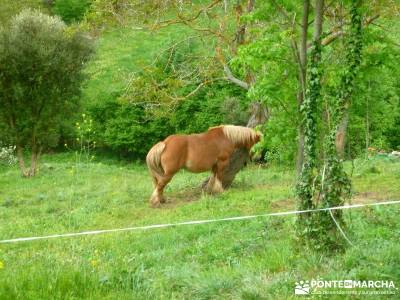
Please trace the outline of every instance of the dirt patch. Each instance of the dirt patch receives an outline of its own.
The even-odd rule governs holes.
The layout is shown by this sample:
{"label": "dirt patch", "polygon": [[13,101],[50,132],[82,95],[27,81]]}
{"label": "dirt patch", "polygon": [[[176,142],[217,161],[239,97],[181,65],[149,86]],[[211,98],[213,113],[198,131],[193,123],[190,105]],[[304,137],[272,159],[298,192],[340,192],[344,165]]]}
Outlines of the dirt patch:
{"label": "dirt patch", "polygon": [[377,202],[387,201],[387,197],[384,194],[376,192],[363,192],[355,194],[349,203],[354,204],[367,204]]}
{"label": "dirt patch", "polygon": [[[204,194],[203,190],[199,187],[193,187],[195,188],[190,188],[177,192],[170,193],[166,194],[167,202],[160,207],[168,209],[173,209],[181,205],[194,201],[198,201]],[[381,194],[377,192],[361,192],[355,194],[351,200],[346,201],[345,205],[352,204],[368,204],[378,202],[386,201],[387,199],[384,194]],[[284,199],[278,200],[271,202],[270,207],[273,212],[277,212],[293,210],[297,210],[297,203],[295,198],[288,198]]]}
{"label": "dirt patch", "polygon": [[168,201],[161,206],[164,208],[174,208],[182,204],[190,202],[199,200],[202,196],[204,192],[203,192],[201,188],[197,187],[193,188],[191,188],[183,190],[178,192],[168,193],[169,194],[165,193],[164,194],[167,200]]}
{"label": "dirt patch", "polygon": [[280,211],[284,209],[295,209],[296,205],[296,200],[293,198],[288,198],[286,199],[278,200],[271,203],[271,208],[275,209],[273,210],[276,211]]}

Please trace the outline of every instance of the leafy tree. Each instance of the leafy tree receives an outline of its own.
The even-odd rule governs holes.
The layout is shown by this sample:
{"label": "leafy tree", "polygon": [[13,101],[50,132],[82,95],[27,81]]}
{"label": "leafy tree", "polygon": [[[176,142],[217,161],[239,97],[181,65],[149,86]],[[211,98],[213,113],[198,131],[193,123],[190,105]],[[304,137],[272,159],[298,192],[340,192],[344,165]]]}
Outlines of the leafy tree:
{"label": "leafy tree", "polygon": [[[346,175],[342,170],[340,159],[345,157],[345,144],[354,143],[354,138],[360,131],[353,130],[351,137],[346,138],[347,127],[356,128],[367,127],[371,134],[370,143],[396,144],[396,139],[385,138],[386,134],[379,122],[383,121],[386,128],[395,128],[398,103],[396,95],[398,85],[395,79],[397,64],[393,62],[399,55],[389,43],[396,43],[395,35],[392,39],[387,38],[388,25],[395,24],[389,10],[381,3],[364,2],[361,10],[363,18],[355,17],[354,9],[348,9],[355,1],[328,2],[322,6],[320,0],[311,1],[305,0],[301,3],[283,0],[258,2],[252,13],[241,18],[247,22],[252,38],[249,42],[239,47],[236,55],[230,65],[237,74],[251,68],[256,79],[248,93],[251,98],[260,99],[269,107],[270,118],[265,126],[264,144],[267,159],[284,157],[287,161],[292,161],[298,148],[297,163],[298,171],[303,170],[301,185],[300,206],[305,209],[321,205],[340,205],[348,189]],[[354,47],[354,18],[358,19],[357,31],[362,27],[364,31],[379,32],[379,36],[368,34],[369,54],[360,68],[360,58],[349,59],[349,55],[360,54],[361,46]],[[369,118],[365,116],[365,99],[369,99]],[[315,226],[306,226],[311,236],[315,234]],[[319,189],[319,182],[322,178],[327,183]],[[376,90],[367,90],[368,80]],[[298,134],[298,146],[294,145],[296,130]],[[360,72],[360,78],[355,77],[356,70]],[[323,136],[330,136],[329,142],[324,140]],[[311,35],[317,44],[310,42]],[[387,75],[384,80],[378,73]],[[340,157],[335,156],[336,146]],[[368,119],[367,125],[363,125],[364,119]],[[333,220],[327,219],[331,226]],[[359,35],[358,44],[363,36]],[[360,146],[360,137],[356,139]],[[340,223],[340,216],[335,215]],[[378,21],[386,22],[381,25]],[[384,116],[391,108],[391,112]]]}
{"label": "leafy tree", "polygon": [[[12,19],[10,25],[0,30],[0,104],[2,108],[0,112],[1,121],[6,130],[5,136],[10,136],[12,145],[16,145],[17,156],[23,176],[34,176],[37,170],[37,163],[43,148],[56,146],[59,136],[59,128],[61,121],[66,119],[78,108],[79,102],[80,87],[83,77],[82,69],[89,58],[93,50],[92,44],[88,38],[78,31],[67,27],[58,17],[52,17],[33,10],[24,10]],[[31,162],[29,170],[25,165],[23,153],[25,148],[29,148],[31,152]]]}
{"label": "leafy tree", "polygon": [[[300,109],[304,101],[307,79],[307,70],[312,43],[311,38],[313,31],[315,1],[304,0],[300,1],[275,0],[273,1],[257,1],[254,9],[251,13],[241,17],[242,22],[247,23],[247,31],[250,37],[245,44],[241,45],[230,63],[234,73],[240,74],[241,70],[251,69],[256,79],[247,95],[253,99],[260,99],[269,109],[270,117],[264,128],[266,159],[276,159],[280,162],[291,162],[296,161],[299,173],[303,162],[304,131]],[[351,134],[348,139],[342,139],[341,148],[346,150],[346,159],[352,151],[353,158],[359,154],[364,145],[365,135],[360,136],[359,127],[365,127],[364,99],[369,96],[370,102],[369,120],[370,124],[370,142],[373,146],[375,138],[381,145],[391,145],[396,143],[394,139],[387,138],[382,126],[377,126],[383,117],[380,108],[386,107],[393,112],[384,122],[393,129],[392,114],[397,111],[397,100],[392,95],[389,106],[387,99],[390,94],[398,94],[395,80],[398,68],[394,61],[399,54],[395,24],[395,13],[398,8],[392,0],[374,3],[364,1],[362,9],[365,16],[362,21],[363,28],[366,33],[364,43],[368,43],[368,53],[364,60],[365,65],[361,66],[360,77],[356,84],[355,96],[350,107],[349,121],[344,120],[341,130],[345,138],[346,126],[350,126]],[[324,114],[325,118],[318,121],[318,135],[323,135],[327,128],[326,124],[328,98],[334,98],[340,82],[340,74],[345,66],[345,41],[348,35],[349,11],[346,7],[352,1],[329,1],[324,7],[324,23],[321,42],[323,51],[327,54],[322,57],[321,67],[324,71],[322,78],[324,82],[321,92],[324,98],[324,106],[319,109],[318,114]],[[371,84],[372,93],[368,91],[366,77],[373,77]],[[318,156],[322,153],[322,143],[316,142]],[[386,75],[384,79],[375,75],[382,72]],[[293,143],[297,136],[298,144]],[[353,103],[357,105],[353,110]],[[357,138],[355,141],[353,132]]]}

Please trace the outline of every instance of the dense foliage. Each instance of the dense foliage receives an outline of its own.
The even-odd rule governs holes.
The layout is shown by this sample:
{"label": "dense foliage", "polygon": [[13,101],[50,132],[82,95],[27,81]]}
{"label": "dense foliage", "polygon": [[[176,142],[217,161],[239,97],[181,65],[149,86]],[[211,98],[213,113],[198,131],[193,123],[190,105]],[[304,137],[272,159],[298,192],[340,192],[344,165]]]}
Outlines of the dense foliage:
{"label": "dense foliage", "polygon": [[70,23],[80,21],[82,20],[86,12],[89,8],[91,4],[92,0],[55,0],[52,6],[52,11],[56,14],[60,16],[66,23]]}
{"label": "dense foliage", "polygon": [[[245,94],[242,90],[221,80],[210,82],[194,93],[199,83],[190,79],[190,74],[194,73],[192,68],[196,68],[197,61],[192,62],[189,58],[198,54],[198,45],[189,44],[180,45],[179,49],[171,51],[165,51],[149,58],[156,63],[147,66],[135,73],[128,83],[126,89],[113,91],[109,98],[104,93],[98,98],[91,99],[85,105],[94,122],[96,137],[100,147],[110,150],[120,155],[139,159],[144,157],[153,144],[169,135],[176,133],[190,133],[206,131],[209,127],[224,123],[240,125],[245,125],[248,117]],[[166,46],[165,50],[170,50],[172,46]],[[202,76],[200,69],[197,76]]]}
{"label": "dense foliage", "polygon": [[[246,124],[249,104],[253,100],[262,101],[268,108],[270,119],[263,125],[264,139],[257,150],[265,160],[288,164],[294,163],[298,146],[296,141],[301,120],[297,100],[299,82],[295,60],[292,51],[291,39],[300,35],[299,31],[287,22],[279,7],[298,23],[302,7],[288,1],[268,2],[257,2],[252,12],[235,15],[238,8],[228,1],[226,12],[220,4],[214,6],[210,14],[200,14],[193,27],[178,23],[163,28],[163,34],[168,36],[168,41],[159,42],[160,31],[152,32],[154,22],[172,21],[178,11],[183,16],[204,8],[208,1],[200,1],[187,6],[187,2],[173,1],[169,2],[125,0],[79,1],[79,5],[72,0],[46,1],[50,8],[69,22],[81,21],[86,10],[85,28],[97,28],[93,31],[103,40],[111,39],[107,48],[99,47],[99,55],[86,70],[90,77],[83,90],[84,98],[82,110],[93,117],[97,141],[100,148],[111,150],[113,154],[141,158],[154,141],[176,132],[198,132],[218,123]],[[376,22],[379,26],[371,24],[365,27],[363,57],[350,108],[348,132],[345,149],[345,158],[353,158],[367,153],[367,148],[371,147],[387,151],[399,148],[400,138],[399,85],[396,79],[400,73],[398,64],[399,54],[395,33],[399,26],[394,20],[392,14],[380,4],[372,5],[364,3],[366,18],[380,11],[381,15]],[[236,77],[243,78],[250,74],[255,78],[248,92],[227,81],[216,57],[220,42],[210,35],[218,28],[235,35],[235,17],[241,26],[246,26],[246,40],[226,55],[227,63]],[[324,47],[325,54],[322,63],[324,85],[321,92],[327,104],[333,99],[340,83],[340,74],[343,69],[344,36]],[[336,13],[340,18],[344,18],[341,6],[333,5],[327,9],[327,21],[323,32],[329,32],[330,27],[335,28],[339,21],[331,15]],[[62,144],[72,145],[76,135],[73,126],[75,120],[61,126]],[[132,54],[120,57],[120,48],[126,48],[131,44]],[[121,30],[128,38],[121,39],[115,38],[112,32]],[[108,72],[101,85],[98,81],[97,73]],[[328,130],[322,118],[319,135]],[[10,14],[17,12],[20,6],[10,6]],[[322,155],[322,144],[317,144],[317,155]],[[240,1],[241,10],[245,8],[247,1]],[[104,62],[106,51],[108,62],[106,71]],[[37,5],[28,0],[25,5]],[[325,108],[318,114],[328,114]],[[147,133],[141,137],[139,132]]]}
{"label": "dense foliage", "polygon": [[[36,162],[42,149],[56,147],[59,137],[61,124],[79,108],[79,100],[80,88],[83,77],[82,70],[92,51],[91,41],[79,32],[71,30],[57,17],[51,17],[34,10],[25,10],[12,19],[11,26],[0,29],[0,104],[2,108],[0,113],[1,121],[5,131],[2,138],[8,138],[7,142],[17,147],[18,156],[23,175],[34,175],[36,171]],[[32,154],[31,168],[28,172],[25,168],[23,154],[24,148],[29,148]]]}
{"label": "dense foliage", "polygon": [[[266,154],[266,160],[272,159],[281,163],[294,162],[297,147],[296,143],[297,129],[301,121],[298,104],[296,99],[300,83],[297,74],[296,59],[292,52],[293,42],[300,34],[298,27],[302,13],[302,7],[289,1],[279,1],[278,8],[273,2],[268,1],[257,4],[255,11],[242,19],[250,25],[252,40],[239,48],[238,55],[231,61],[238,72],[250,67],[257,75],[257,81],[247,95],[261,99],[269,108],[271,117],[264,127]],[[399,140],[398,119],[400,87],[397,78],[400,73],[399,65],[395,61],[399,59],[400,54],[395,31],[399,26],[394,17],[387,9],[364,2],[362,9],[366,15],[363,21],[364,33],[362,37],[364,46],[362,50],[363,58],[353,92],[354,96],[350,106],[348,134],[345,149],[345,158],[353,158],[365,154],[369,146],[385,151],[399,149]],[[341,75],[347,66],[345,56],[346,36],[340,36],[322,48],[324,53],[321,63],[323,87],[321,91],[324,103],[317,113],[323,115],[317,125],[319,129],[318,135],[322,135],[329,130],[327,126],[328,108],[340,87]],[[341,5],[336,9],[328,8],[329,13],[323,29],[324,34],[332,33],[339,19],[349,17],[343,11],[345,6]],[[380,10],[382,14],[375,25],[365,23]],[[317,143],[317,155],[321,157],[323,143]],[[331,14],[339,14],[331,19]],[[294,20],[294,25],[287,20]]]}
{"label": "dense foliage", "polygon": [[[157,109],[151,109],[151,103],[135,102],[126,101],[120,98],[100,103],[91,104],[88,110],[94,121],[97,134],[95,139],[106,149],[111,149],[120,155],[138,158],[143,158],[154,143],[174,133],[188,133],[201,132],[212,126],[225,123],[245,125],[248,115],[239,97],[232,97],[235,93],[230,86],[220,84],[218,90],[213,86],[204,89],[195,96],[175,103],[175,107],[169,112],[165,106]],[[239,96],[241,91],[237,91]]]}

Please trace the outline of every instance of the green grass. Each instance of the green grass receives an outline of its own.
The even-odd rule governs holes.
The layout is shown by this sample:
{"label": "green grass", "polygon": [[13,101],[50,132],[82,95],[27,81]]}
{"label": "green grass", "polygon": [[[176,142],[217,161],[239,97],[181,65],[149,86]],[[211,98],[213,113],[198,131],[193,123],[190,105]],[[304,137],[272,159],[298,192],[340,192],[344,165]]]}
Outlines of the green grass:
{"label": "green grass", "polygon": [[[299,247],[294,234],[295,216],[255,219],[251,220],[108,234],[0,245],[0,299],[282,299],[294,298],[294,283],[298,280],[322,279],[393,280],[400,286],[400,235],[399,206],[393,206],[346,210],[345,215],[349,225],[346,232],[355,245],[342,254],[315,253]],[[77,164],[71,153],[44,156],[38,177],[27,179],[21,178],[16,167],[0,169],[0,239],[122,227],[292,210],[295,206],[293,189],[294,172],[285,168],[249,166],[239,174],[232,188],[220,195],[211,196],[202,194],[198,187],[206,174],[179,173],[172,181],[166,192],[169,202],[160,209],[151,209],[147,202],[152,190],[151,182],[144,165],[115,162],[111,160],[94,162],[89,164]],[[377,158],[367,162],[357,161],[353,173],[355,195],[354,202],[365,202],[386,199],[400,199],[400,163]]]}

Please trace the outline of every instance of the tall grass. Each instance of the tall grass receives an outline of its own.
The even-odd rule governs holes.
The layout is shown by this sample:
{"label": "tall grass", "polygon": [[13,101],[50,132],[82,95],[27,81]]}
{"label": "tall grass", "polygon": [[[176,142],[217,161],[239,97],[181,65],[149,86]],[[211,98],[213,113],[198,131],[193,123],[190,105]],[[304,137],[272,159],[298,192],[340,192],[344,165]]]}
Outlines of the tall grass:
{"label": "tall grass", "polygon": [[[294,283],[298,280],[308,280],[314,278],[368,280],[395,280],[399,285],[400,271],[400,226],[398,206],[346,210],[345,216],[350,226],[347,233],[355,246],[340,254],[315,253],[299,247],[294,234],[295,216],[289,216],[242,221],[89,236],[14,244],[0,245],[0,299],[264,299],[294,299]],[[75,167],[74,154],[45,155],[39,176],[28,180],[20,177],[17,168],[2,168],[0,176],[0,239],[16,237],[161,223],[289,210],[295,206],[293,194],[294,171],[275,167],[250,166],[240,173],[232,189],[216,196],[203,195],[198,188],[205,174],[196,175],[185,172],[179,173],[172,181],[166,192],[169,202],[160,209],[150,209],[147,202],[152,190],[151,182],[145,166],[97,160]],[[354,178],[356,196],[353,201],[370,201],[400,198],[400,187],[396,184],[400,170],[400,163],[376,159],[362,165],[355,165]],[[381,172],[369,172],[371,167],[377,168]]]}

